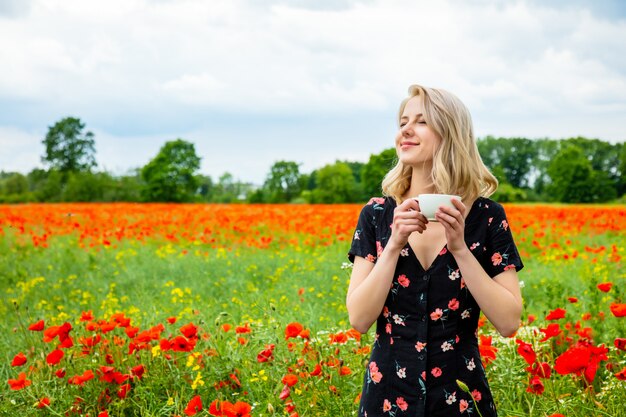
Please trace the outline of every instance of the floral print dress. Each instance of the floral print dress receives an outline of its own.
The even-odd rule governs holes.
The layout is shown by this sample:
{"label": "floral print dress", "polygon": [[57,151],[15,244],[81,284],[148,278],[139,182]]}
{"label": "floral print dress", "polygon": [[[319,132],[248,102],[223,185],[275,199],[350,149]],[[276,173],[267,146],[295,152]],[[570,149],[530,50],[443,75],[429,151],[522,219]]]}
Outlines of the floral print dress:
{"label": "floral print dress", "polygon": [[[444,246],[430,267],[425,271],[407,242],[400,255],[389,292],[381,313],[377,320],[375,338],[369,363],[366,368],[358,415],[371,417],[384,416],[395,417],[478,416],[477,406],[484,417],[497,415],[479,352],[477,332],[480,309],[467,288],[454,258]],[[489,276],[493,277],[508,269],[520,270],[523,266],[515,244],[502,206],[492,200],[480,197],[474,202],[466,219],[465,242]],[[371,199],[362,209],[348,256],[351,263],[357,255],[375,263],[390,237],[395,202],[391,197]],[[457,378],[469,387],[471,395],[461,390],[456,383]]]}

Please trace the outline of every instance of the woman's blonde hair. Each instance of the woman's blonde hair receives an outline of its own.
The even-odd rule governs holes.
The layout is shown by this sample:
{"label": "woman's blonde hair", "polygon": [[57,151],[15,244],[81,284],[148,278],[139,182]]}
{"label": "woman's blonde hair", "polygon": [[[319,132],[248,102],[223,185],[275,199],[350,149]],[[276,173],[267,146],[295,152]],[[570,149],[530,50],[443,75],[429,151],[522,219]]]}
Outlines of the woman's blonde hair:
{"label": "woman's blonde hair", "polygon": [[[434,153],[431,177],[437,193],[460,195],[464,201],[474,201],[478,196],[488,197],[496,191],[498,184],[497,180],[485,166],[479,154],[474,136],[471,116],[466,106],[454,95],[444,90],[429,88],[418,85],[411,85],[409,89],[409,95],[400,105],[398,121],[401,118],[408,100],[417,96],[421,97],[423,109],[423,117],[427,124],[441,139],[440,144]],[[395,167],[388,172],[382,182],[383,195],[392,197],[399,204],[411,184],[412,168],[399,161]]]}

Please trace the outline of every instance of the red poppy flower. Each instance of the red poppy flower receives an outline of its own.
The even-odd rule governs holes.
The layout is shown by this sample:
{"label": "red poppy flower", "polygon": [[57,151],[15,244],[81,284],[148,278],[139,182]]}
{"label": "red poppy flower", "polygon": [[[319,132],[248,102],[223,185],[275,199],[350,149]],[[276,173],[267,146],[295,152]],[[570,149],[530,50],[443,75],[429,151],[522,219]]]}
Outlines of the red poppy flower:
{"label": "red poppy flower", "polygon": [[298,378],[296,375],[292,374],[286,374],[282,379],[282,383],[287,385],[290,387],[294,385],[298,382]]}
{"label": "red poppy flower", "polygon": [[558,335],[562,332],[558,323],[552,323],[547,326],[547,328],[540,328],[540,332],[544,333],[544,337],[539,341],[542,342],[546,341],[549,339]]}
{"label": "red poppy flower", "polygon": [[613,284],[610,282],[604,282],[606,283],[601,283],[597,285],[597,288],[601,291],[607,293],[605,292],[609,292]]}
{"label": "red poppy flower", "polygon": [[615,317],[622,317],[626,316],[626,304],[617,303],[613,303],[610,305],[610,309],[612,313]]}
{"label": "red poppy flower", "polygon": [[180,328],[181,333],[187,338],[190,339],[196,338],[198,329],[193,323],[190,323],[185,325]]}
{"label": "red poppy flower", "polygon": [[232,406],[232,411],[235,413],[232,415],[239,417],[250,417],[251,405],[245,402],[239,401]]}
{"label": "red poppy flower", "polygon": [[624,351],[626,351],[626,338],[617,338],[614,340],[614,344],[617,349]]}
{"label": "red poppy flower", "polygon": [[360,341],[362,336],[361,333],[357,330],[353,328],[351,328],[345,332],[346,336],[357,341]]}
{"label": "red poppy flower", "polygon": [[336,334],[330,334],[329,336],[330,340],[329,343],[332,344],[343,344],[347,342],[348,338],[346,334],[342,332],[340,332]]}
{"label": "red poppy flower", "polygon": [[556,358],[554,370],[558,373],[562,375],[573,373],[580,375],[590,362],[591,356],[591,352],[588,348],[580,346],[573,346]]}
{"label": "red poppy flower", "polygon": [[54,338],[58,337],[60,342],[63,343],[69,336],[69,332],[73,329],[70,323],[66,322],[59,326],[51,326],[44,330],[44,342],[51,342]]}
{"label": "red poppy flower", "polygon": [[620,380],[626,381],[626,367],[624,367],[621,371],[615,374],[616,378]]}
{"label": "red poppy flower", "polygon": [[257,361],[263,363],[263,362],[267,362],[273,359],[273,350],[275,347],[274,343],[269,345],[266,345],[266,348],[257,355]]}
{"label": "red poppy flower", "polygon": [[66,372],[65,368],[62,368],[55,371],[55,375],[59,378],[64,378],[66,374]]}
{"label": "red poppy flower", "polygon": [[168,323],[172,324],[176,323],[177,319],[177,317],[173,316],[171,317],[169,317],[166,319]]}
{"label": "red poppy flower", "polygon": [[558,309],[553,310],[546,316],[546,320],[556,320],[561,319],[565,317],[566,310],[561,308],[556,308]]}
{"label": "red poppy flower", "polygon": [[222,329],[224,332],[228,332],[232,327],[230,324],[226,323],[222,325]]}
{"label": "red poppy flower", "polygon": [[47,355],[46,360],[46,362],[50,365],[55,365],[59,363],[63,357],[64,356],[64,352],[60,349],[56,349]]}
{"label": "red poppy flower", "polygon": [[540,377],[541,378],[550,378],[551,374],[551,369],[550,365],[546,362],[543,362],[539,363],[535,363],[531,366],[525,369],[532,374],[531,375]]}
{"label": "red poppy flower", "polygon": [[352,373],[351,369],[347,366],[341,366],[339,372],[340,376],[349,375]]}
{"label": "red poppy flower", "polygon": [[591,346],[578,344],[571,347],[556,359],[554,368],[556,372],[562,375],[573,373],[577,375],[583,374],[588,383],[592,383],[595,377],[600,361],[607,360],[608,349],[603,345],[597,346]]}
{"label": "red poppy flower", "polygon": [[535,361],[537,356],[533,349],[532,345],[523,341],[517,338],[515,342],[519,344],[517,351],[524,359],[531,366]]}
{"label": "red poppy flower", "polygon": [[480,339],[479,350],[483,363],[485,366],[496,359],[496,352],[499,350],[492,345],[492,336],[486,336],[480,335]]}
{"label": "red poppy flower", "polygon": [[116,313],[112,315],[110,319],[110,323],[114,324],[118,327],[122,327],[124,328],[130,326],[131,321],[129,317],[128,319],[123,312],[121,313]]}
{"label": "red poppy flower", "polygon": [[[241,387],[241,383],[239,379],[236,374],[232,373],[228,375],[231,380],[232,381],[231,386],[236,387]],[[235,370],[236,373],[240,372],[237,370]]]}
{"label": "red poppy flower", "polygon": [[223,414],[221,410],[220,403],[217,399],[212,402],[211,403],[209,407],[209,414],[215,416],[222,416]]}
{"label": "red poppy flower", "polygon": [[303,330],[304,329],[302,324],[296,322],[292,322],[287,325],[285,331],[285,339],[294,338],[298,336]]}
{"label": "red poppy flower", "polygon": [[199,412],[202,411],[202,401],[200,396],[196,394],[189,402],[184,410],[185,414],[188,416],[193,416]]}
{"label": "red poppy flower", "polygon": [[21,352],[19,352],[19,353],[15,355],[12,361],[11,366],[15,367],[16,366],[20,366],[24,365],[27,361],[27,359],[25,355]]}
{"label": "red poppy flower", "polygon": [[102,337],[99,333],[95,335],[90,337],[79,337],[78,340],[79,344],[80,344],[86,348],[87,352],[89,352],[91,347],[92,347],[96,345],[101,341]]}
{"label": "red poppy flower", "polygon": [[68,378],[68,383],[73,385],[77,385],[81,386],[86,382],[94,378],[95,376],[93,372],[94,371],[88,370],[81,375],[71,376],[73,377]]}
{"label": "red poppy flower", "polygon": [[135,377],[139,379],[141,379],[143,376],[145,372],[145,368],[143,364],[141,364],[136,366],[131,369],[131,374]]}
{"label": "red poppy flower", "polygon": [[170,348],[174,351],[192,351],[195,346],[195,342],[193,339],[189,340],[182,336],[175,336],[170,342]]}
{"label": "red poppy flower", "polygon": [[100,331],[104,334],[105,334],[112,331],[117,327],[115,323],[110,323],[106,322],[100,324]]}
{"label": "red poppy flower", "polygon": [[134,338],[137,334],[139,332],[139,328],[137,327],[127,326],[124,330],[126,334],[129,338]]}
{"label": "red poppy flower", "polygon": [[32,324],[28,327],[28,330],[33,331],[43,331],[44,329],[44,320],[40,320]]}
{"label": "red poppy flower", "polygon": [[568,297],[568,301],[571,303],[577,303],[578,301],[579,300],[575,297]]}
{"label": "red poppy flower", "polygon": [[320,364],[318,362],[315,367],[313,371],[309,374],[312,376],[320,376],[322,373],[322,369]]}
{"label": "red poppy flower", "polygon": [[535,394],[542,395],[544,391],[544,387],[543,383],[539,377],[537,376],[532,376],[530,379],[529,385],[526,390],[527,392]]}
{"label": "red poppy flower", "polygon": [[237,326],[235,330],[237,334],[251,333],[251,328],[250,328],[248,323],[247,323],[243,326]]}
{"label": "red poppy flower", "polygon": [[58,348],[61,348],[68,349],[74,346],[73,340],[71,337],[67,336],[68,337],[62,337],[64,338],[59,340],[62,342],[58,345]]}
{"label": "red poppy flower", "polygon": [[23,372],[19,373],[19,374],[17,379],[8,379],[8,383],[10,387],[11,390],[20,390],[30,385],[31,385],[31,381],[27,379],[26,378],[26,374]]}
{"label": "red poppy flower", "polygon": [[99,413],[98,416],[99,417],[109,417],[108,411],[105,410],[105,411]]}
{"label": "red poppy flower", "polygon": [[43,408],[47,407],[50,405],[50,401],[48,397],[44,397],[40,399],[36,407],[40,409]]}
{"label": "red poppy flower", "polygon": [[82,321],[91,321],[95,319],[91,310],[90,310],[86,312],[83,311],[79,320]]}
{"label": "red poppy flower", "polygon": [[124,384],[120,386],[117,392],[117,396],[122,399],[126,398],[127,395],[131,388],[131,385],[129,384]]}

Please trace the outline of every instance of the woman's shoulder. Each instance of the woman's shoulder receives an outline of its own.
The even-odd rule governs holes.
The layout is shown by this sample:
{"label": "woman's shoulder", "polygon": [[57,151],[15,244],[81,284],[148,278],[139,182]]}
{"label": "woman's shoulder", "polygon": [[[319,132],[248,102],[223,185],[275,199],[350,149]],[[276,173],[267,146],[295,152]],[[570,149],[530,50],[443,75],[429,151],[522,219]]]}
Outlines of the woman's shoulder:
{"label": "woman's shoulder", "polygon": [[393,213],[393,209],[395,208],[395,201],[390,197],[371,197],[368,201],[362,208],[361,213],[365,216],[371,219],[373,222],[378,221],[387,216],[387,213]]}
{"label": "woman's shoulder", "polygon": [[364,210],[373,211],[383,210],[395,207],[395,201],[392,197],[383,196],[381,197],[371,197],[368,201],[363,208]]}
{"label": "woman's shoulder", "polygon": [[479,216],[484,217],[488,217],[490,221],[494,218],[500,219],[501,218],[506,218],[505,210],[502,204],[498,202],[487,197],[479,197],[475,200],[474,205],[479,213]]}
{"label": "woman's shoulder", "polygon": [[499,203],[498,202],[487,197],[483,197],[481,196],[476,199],[474,204],[478,206],[480,208],[487,210],[495,211],[499,211],[504,210],[503,206]]}
{"label": "woman's shoulder", "polygon": [[377,196],[375,197],[371,197],[366,204],[366,205],[379,206],[381,206],[395,201],[390,197],[386,196]]}

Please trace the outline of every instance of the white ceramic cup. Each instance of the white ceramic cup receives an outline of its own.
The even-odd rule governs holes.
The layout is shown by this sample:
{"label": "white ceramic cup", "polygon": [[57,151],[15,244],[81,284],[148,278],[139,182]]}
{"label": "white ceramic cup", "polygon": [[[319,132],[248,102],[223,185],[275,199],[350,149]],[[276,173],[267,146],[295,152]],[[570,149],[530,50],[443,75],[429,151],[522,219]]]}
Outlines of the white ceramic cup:
{"label": "white ceramic cup", "polygon": [[450,200],[455,199],[462,201],[461,197],[457,195],[439,194],[421,194],[416,197],[414,197],[419,203],[421,213],[430,221],[437,221],[435,218],[435,213],[440,206],[444,206],[452,208],[455,208]]}

